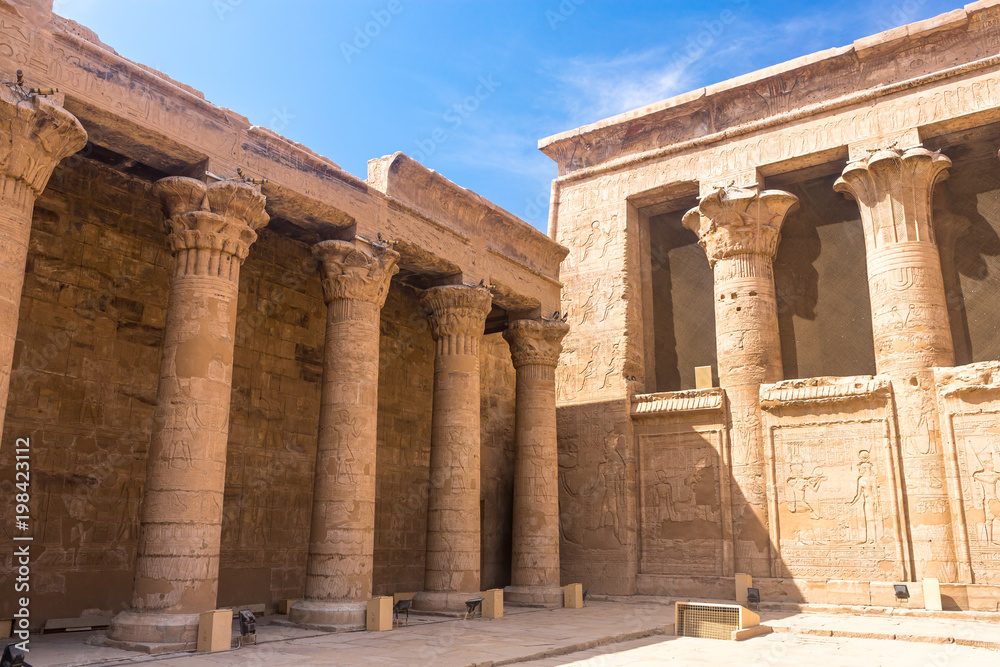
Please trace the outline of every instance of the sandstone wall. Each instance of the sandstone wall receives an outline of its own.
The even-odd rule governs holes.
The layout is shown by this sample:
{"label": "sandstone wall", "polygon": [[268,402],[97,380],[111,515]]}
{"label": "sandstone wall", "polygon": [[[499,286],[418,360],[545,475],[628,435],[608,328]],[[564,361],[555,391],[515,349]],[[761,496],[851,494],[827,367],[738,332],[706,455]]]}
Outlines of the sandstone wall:
{"label": "sandstone wall", "polygon": [[[75,158],[59,167],[35,210],[4,439],[32,438],[32,519],[36,528],[32,583],[32,622],[39,626],[46,618],[121,611],[130,598],[141,500],[156,391],[172,259],[166,243],[159,202],[151,195],[149,181],[126,176],[94,160]],[[266,603],[303,596],[318,421],[326,310],[310,247],[264,228],[241,272],[221,551],[219,605]],[[381,326],[374,589],[376,594],[423,589],[434,345],[414,289],[394,281],[382,313]],[[503,586],[509,581],[514,438],[514,372],[507,343],[498,335],[485,336],[482,348],[482,403],[483,585]],[[13,447],[0,448],[0,491],[13,491]],[[12,541],[0,553],[0,586],[11,586]],[[13,505],[0,508],[0,535],[10,538]],[[9,596],[0,599],[0,617],[11,612]]]}
{"label": "sandstone wall", "polygon": [[[145,475],[145,460],[155,402],[159,362],[172,260],[165,241],[158,202],[151,197],[147,182],[119,177],[95,162],[75,160],[60,166],[36,207],[20,316],[4,442],[31,437],[32,517],[34,524],[32,620],[79,615],[83,610],[118,611],[130,597],[137,536],[139,504]],[[13,488],[13,448],[5,447],[0,454],[0,479],[8,497]],[[12,590],[8,569],[14,542],[4,538],[1,577],[5,590]],[[12,504],[0,508],[4,537],[12,533]],[[11,596],[0,597],[0,615],[12,613]]]}
{"label": "sandstone wall", "polygon": [[226,477],[220,571],[219,605],[251,604],[302,596],[309,534],[326,315],[318,274],[308,247],[263,229],[241,271]]}

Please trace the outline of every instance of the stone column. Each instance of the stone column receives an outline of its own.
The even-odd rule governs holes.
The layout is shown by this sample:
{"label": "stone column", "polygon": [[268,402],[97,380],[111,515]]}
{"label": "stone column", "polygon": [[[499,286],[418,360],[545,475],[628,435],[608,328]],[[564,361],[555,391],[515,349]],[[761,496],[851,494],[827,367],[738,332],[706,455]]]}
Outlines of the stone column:
{"label": "stone column", "polygon": [[698,207],[684,215],[683,224],[696,233],[714,271],[714,285],[719,385],[726,391],[729,415],[732,459],[733,507],[736,571],[764,577],[771,576],[771,569],[766,494],[765,461],[762,442],[759,390],[760,384],[784,380],[783,374],[772,264],[780,237],[780,229],[786,215],[797,206],[798,199],[790,193],[749,187],[719,189],[702,198]]}
{"label": "stone column", "polygon": [[465,601],[480,591],[480,445],[480,375],[479,346],[492,300],[491,293],[485,288],[457,285],[429,288],[421,298],[421,304],[427,314],[436,344],[425,576],[425,591],[417,594],[413,602],[418,609],[463,611]]}
{"label": "stone column", "polygon": [[505,598],[513,603],[555,607],[562,605],[562,590],[560,586],[558,474],[555,385],[555,370],[562,347],[560,342],[569,330],[569,325],[556,320],[518,320],[511,323],[503,335],[509,344],[516,373],[516,452],[514,485],[511,584],[505,591]]}
{"label": "stone column", "polygon": [[0,85],[0,196],[0,434],[2,434],[10,379],[34,203],[45,187],[56,165],[64,158],[80,150],[86,144],[87,134],[75,117],[51,100],[38,96],[26,98],[6,86]]}
{"label": "stone column", "polygon": [[365,626],[366,606],[372,592],[375,516],[376,430],[378,407],[380,312],[388,293],[390,280],[397,271],[398,253],[381,245],[333,240],[317,243],[312,250],[319,263],[328,311],[310,543],[304,599],[296,602],[289,611],[290,622],[321,630],[357,629]]}
{"label": "stone column", "polygon": [[240,267],[269,216],[264,212],[265,200],[256,187],[241,182],[223,181],[207,185],[192,178],[170,177],[158,181],[154,187],[164,203],[169,244],[176,258],[169,296],[158,390],[140,518],[140,531],[131,611],[121,613],[112,621],[108,636],[114,646],[158,650],[195,646],[199,614],[216,606],[238,289]]}
{"label": "stone column", "polygon": [[957,569],[955,562],[950,513],[934,389],[933,366],[954,366],[953,345],[941,266],[932,223],[932,196],[936,183],[946,178],[951,161],[946,157],[918,146],[907,150],[881,149],[848,164],[834,188],[857,201],[864,229],[877,373],[891,377],[895,402],[906,493],[905,506],[908,518],[917,578],[934,577],[946,582],[955,580]]}

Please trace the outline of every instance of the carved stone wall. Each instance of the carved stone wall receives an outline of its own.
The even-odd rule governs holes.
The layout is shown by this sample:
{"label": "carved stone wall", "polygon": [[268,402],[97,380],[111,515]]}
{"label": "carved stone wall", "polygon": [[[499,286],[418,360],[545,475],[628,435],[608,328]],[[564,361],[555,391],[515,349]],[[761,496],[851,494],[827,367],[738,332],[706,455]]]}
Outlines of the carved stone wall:
{"label": "carved stone wall", "polygon": [[766,458],[768,462],[768,500],[771,512],[770,533],[777,552],[772,562],[772,576],[824,580],[837,579],[866,581],[905,580],[909,573],[907,543],[903,533],[901,471],[895,440],[889,381],[883,378],[860,376],[786,381],[761,387]]}
{"label": "carved stone wall", "polygon": [[242,270],[234,358],[233,386],[223,514],[219,604],[251,604],[303,595],[315,461],[326,314],[320,282],[309,246],[282,237],[263,229]]}
{"label": "carved stone wall", "polygon": [[949,369],[934,369],[942,418],[948,489],[953,515],[966,517],[964,522],[956,522],[953,531],[958,561],[959,581],[965,583],[1000,585],[1000,466],[1000,362],[990,361]]}
{"label": "carved stone wall", "polygon": [[[719,341],[714,383],[722,385],[734,423],[729,427],[734,461],[741,461],[748,434],[763,441],[760,472],[740,476],[731,491],[735,523],[747,515],[739,504],[764,505],[752,540],[736,525],[735,570],[752,572],[764,595],[783,600],[893,605],[892,581],[938,577],[952,608],[1000,609],[1000,591],[993,582],[970,588],[972,579],[990,581],[987,550],[973,557],[974,529],[986,540],[986,500],[962,499],[982,487],[989,472],[983,461],[958,452],[964,440],[987,428],[990,394],[967,393],[977,399],[942,398],[931,367],[985,361],[1000,356],[1000,263],[1000,129],[1000,57],[995,56],[998,2],[983,2],[901,29],[858,40],[849,47],[806,57],[545,139],[539,145],[558,164],[549,229],[571,252],[562,265],[563,305],[573,325],[558,372],[564,576],[582,580],[596,591],[628,592],[630,585],[596,569],[590,561],[634,559],[639,590],[681,595],[723,591],[721,576],[706,574],[708,557],[647,559],[667,542],[649,542],[658,520],[649,513],[668,484],[645,473],[650,465],[668,478],[675,459],[657,459],[653,452],[684,450],[690,475],[698,471],[706,435],[684,417],[643,418],[636,411],[654,391],[690,389],[694,366],[714,362],[696,351]],[[715,340],[705,341],[704,271],[680,260],[690,244],[677,233],[677,212],[696,195],[756,189],[788,191],[801,202],[783,226],[774,266],[774,286],[758,284],[747,294],[777,306],[777,331],[758,325],[731,332],[728,322],[749,315],[754,305],[735,300],[737,290],[716,290]],[[635,438],[626,437],[626,465],[636,464],[636,508],[637,534],[610,545],[588,531],[607,432],[630,435],[621,415],[627,407]],[[742,372],[767,360],[763,417],[752,419],[757,395],[724,379],[730,365]],[[742,207],[714,217],[742,233],[760,228],[755,209]],[[732,352],[767,337],[769,358],[739,359]],[[737,245],[739,263],[759,247]],[[847,190],[856,201],[837,200]],[[717,289],[729,276],[715,275]]]}
{"label": "carved stone wall", "polygon": [[[45,548],[33,563],[33,622],[40,624],[47,618],[120,611],[130,598],[138,533],[138,512],[143,489],[173,258],[167,245],[160,206],[147,181],[126,177],[89,159],[73,159],[58,167],[35,209],[4,440],[31,437],[34,540]],[[263,229],[241,271],[223,517],[218,604],[267,604],[304,595],[326,314],[320,280],[308,245]],[[393,281],[381,316],[374,593],[413,592],[423,587],[431,423],[434,344],[415,289]],[[485,336],[481,347],[483,436],[484,585],[503,586],[509,576],[514,437],[514,371],[507,343],[498,335]],[[0,447],[0,488],[13,492],[13,452]],[[3,508],[0,536],[10,536],[13,506]],[[14,612],[2,598],[0,616]],[[11,559],[10,539],[0,561]],[[0,572],[0,585],[12,584]]]}
{"label": "carved stone wall", "polygon": [[563,582],[586,581],[593,592],[628,594],[635,592],[635,575],[637,567],[636,459],[633,429],[628,397],[638,385],[627,377],[646,375],[641,338],[626,336],[626,331],[639,332],[643,314],[637,298],[636,282],[629,284],[625,276],[638,274],[641,263],[640,244],[626,244],[626,228],[638,235],[640,224],[628,207],[609,191],[598,186],[586,186],[562,212],[557,240],[575,247],[562,266],[565,277],[562,307],[570,325],[556,373],[561,527],[560,556]]}
{"label": "carved stone wall", "polygon": [[633,409],[639,458],[639,520],[640,542],[639,593],[655,592],[654,575],[670,575],[682,577],[728,576],[733,574],[732,491],[723,393],[721,389],[703,390],[645,395],[636,399]]}
{"label": "carved stone wall", "polygon": [[399,591],[414,592],[423,588],[431,432],[434,344],[426,318],[420,313],[417,290],[394,282],[382,311],[380,347],[378,437],[376,468],[375,557],[373,580],[373,595],[386,595]]}
{"label": "carved stone wall", "polygon": [[[32,518],[35,528],[32,570],[32,614],[39,619],[77,615],[87,608],[116,613],[130,597],[138,531],[138,515],[155,400],[172,260],[165,238],[159,204],[146,181],[124,179],[93,161],[73,159],[57,168],[48,187],[36,203],[3,440],[6,444],[24,436],[31,439]],[[0,487],[13,494],[13,446],[0,448]],[[11,563],[14,506],[2,507],[3,563]],[[12,596],[0,597],[0,615],[11,615]],[[2,569],[2,585],[12,587],[8,569]]]}
{"label": "carved stone wall", "polygon": [[481,487],[482,558],[481,589],[501,588],[510,584],[513,517],[515,434],[515,372],[508,345],[499,334],[483,336],[480,348],[481,388]]}

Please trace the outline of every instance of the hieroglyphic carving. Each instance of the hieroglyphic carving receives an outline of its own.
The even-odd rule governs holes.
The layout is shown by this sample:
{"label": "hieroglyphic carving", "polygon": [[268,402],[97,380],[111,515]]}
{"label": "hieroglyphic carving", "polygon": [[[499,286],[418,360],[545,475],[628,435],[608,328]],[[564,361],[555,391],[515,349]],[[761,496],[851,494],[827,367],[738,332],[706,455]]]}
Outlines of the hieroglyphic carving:
{"label": "hieroglyphic carving", "polygon": [[730,478],[726,443],[723,391],[718,388],[633,396],[633,413],[638,443],[640,498],[640,573],[646,575],[697,575],[724,576],[734,572]]}
{"label": "hieroglyphic carving", "polygon": [[898,490],[899,466],[891,440],[891,415],[888,411],[889,385],[884,379],[862,377],[858,378],[817,378],[787,381],[763,386],[761,391],[769,475],[768,498],[773,514],[771,534],[780,557],[773,562],[773,576],[816,578],[882,580],[902,577],[907,570]]}
{"label": "hieroglyphic carving", "polygon": [[836,424],[837,438],[831,438],[826,426],[777,426],[773,434],[776,517],[778,544],[783,570],[776,575],[816,578],[854,578],[873,580],[902,576],[902,564],[898,562],[894,531],[885,529],[896,521],[891,512],[894,478],[884,424],[878,422],[854,424],[840,422]]}
{"label": "hieroglyphic carving", "polygon": [[572,408],[577,412],[571,425],[567,420],[568,409],[559,415],[559,462],[560,506],[574,508],[567,514],[563,514],[560,524],[564,559],[579,549],[619,549],[629,544],[635,528],[629,509],[632,503],[630,476],[634,470],[634,460],[629,450],[627,434],[611,419],[615,416],[614,406]]}
{"label": "hieroglyphic carving", "polygon": [[28,96],[3,84],[0,88],[0,258],[0,345],[0,432],[3,427],[17,331],[18,319],[35,199],[45,188],[54,170],[61,160],[83,148],[88,136],[77,119],[58,104],[42,96]]}
{"label": "hieroglyphic carving", "polygon": [[864,229],[870,291],[876,366],[879,373],[892,377],[910,510],[909,521],[917,574],[950,582],[955,574],[955,556],[950,534],[939,527],[951,523],[944,483],[944,467],[940,452],[932,367],[954,365],[952,338],[938,249],[935,244],[932,214],[935,185],[946,178],[952,160],[920,146],[871,148],[861,142],[850,147],[855,154],[867,154],[848,163],[833,188],[857,201]]}
{"label": "hieroglyphic carving", "polygon": [[720,461],[721,430],[639,435],[640,462],[642,559],[640,571],[645,574],[723,575],[725,546],[723,541],[722,504],[722,481]]}
{"label": "hieroglyphic carving", "polygon": [[945,369],[934,369],[942,418],[946,453],[947,482],[952,515],[965,519],[952,526],[959,562],[959,581],[980,584],[1000,584],[1000,484],[1000,362],[992,361]]}

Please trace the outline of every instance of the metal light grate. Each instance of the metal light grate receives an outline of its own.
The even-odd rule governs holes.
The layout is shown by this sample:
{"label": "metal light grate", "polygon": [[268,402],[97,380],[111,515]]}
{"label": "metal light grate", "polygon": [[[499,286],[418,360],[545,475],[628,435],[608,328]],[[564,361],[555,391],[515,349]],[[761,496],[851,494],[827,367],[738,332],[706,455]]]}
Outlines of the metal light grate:
{"label": "metal light grate", "polygon": [[733,632],[740,629],[740,607],[707,604],[687,603],[678,603],[676,609],[677,636],[682,636],[726,640],[731,640]]}

